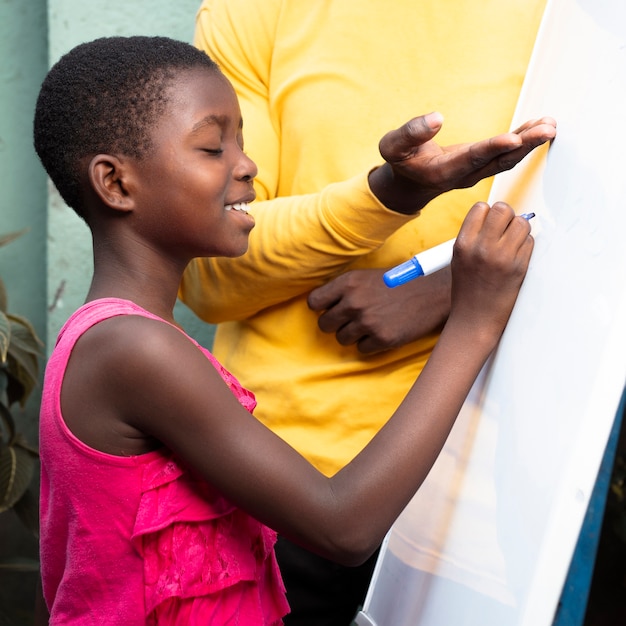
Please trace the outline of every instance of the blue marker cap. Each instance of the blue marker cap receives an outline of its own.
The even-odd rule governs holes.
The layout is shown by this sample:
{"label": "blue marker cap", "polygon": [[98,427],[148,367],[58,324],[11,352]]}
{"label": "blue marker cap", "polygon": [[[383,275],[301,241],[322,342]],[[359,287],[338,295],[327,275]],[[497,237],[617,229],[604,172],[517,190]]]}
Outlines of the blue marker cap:
{"label": "blue marker cap", "polygon": [[383,275],[383,280],[388,287],[396,287],[425,274],[420,264],[415,257],[413,257],[407,261],[394,267]]}

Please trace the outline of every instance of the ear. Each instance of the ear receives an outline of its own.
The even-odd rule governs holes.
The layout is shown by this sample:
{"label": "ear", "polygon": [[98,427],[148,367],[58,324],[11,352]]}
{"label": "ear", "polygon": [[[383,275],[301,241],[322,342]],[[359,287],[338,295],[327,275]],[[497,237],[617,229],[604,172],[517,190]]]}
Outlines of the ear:
{"label": "ear", "polygon": [[129,192],[132,187],[129,183],[131,174],[128,166],[117,157],[106,154],[98,154],[91,159],[88,169],[89,181],[94,191],[105,205],[117,211],[128,212],[133,211],[134,203],[132,196]]}

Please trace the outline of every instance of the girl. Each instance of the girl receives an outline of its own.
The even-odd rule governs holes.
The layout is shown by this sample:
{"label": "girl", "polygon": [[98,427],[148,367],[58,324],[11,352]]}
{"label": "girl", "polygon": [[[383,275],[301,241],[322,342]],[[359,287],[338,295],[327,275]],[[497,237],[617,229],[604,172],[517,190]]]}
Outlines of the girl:
{"label": "girl", "polygon": [[[93,237],[94,273],[87,301],[64,325],[47,366],[41,414],[41,565],[43,589],[52,624],[280,624],[288,609],[273,551],[276,531],[322,555],[348,565],[359,564],[372,553],[427,474],[442,447],[468,391],[504,329],[525,274],[533,246],[527,221],[514,215],[509,205],[477,203],[469,212],[454,249],[452,311],[428,366],[383,429],[351,463],[328,479],[251,415],[256,401],[213,357],[177,327],[173,311],[182,274],[193,257],[244,255],[254,220],[247,207],[254,199],[255,164],[243,153],[241,112],[233,89],[208,56],[188,45],[163,38],[105,38],[76,47],[53,67],[42,86],[35,115],[35,147],[62,198],[87,222]],[[389,182],[386,195],[423,196],[429,180],[439,192],[495,171],[499,158],[521,144],[510,134],[445,151],[432,142],[440,121],[428,116],[387,136],[389,161],[370,174],[373,189],[378,175]],[[385,219],[370,220],[355,207],[341,204],[340,190],[318,207],[319,237],[305,244],[336,249],[337,271],[351,260],[348,248],[372,246],[412,217],[380,207]],[[307,281],[285,259],[286,289],[305,291],[320,283],[319,275]]]}

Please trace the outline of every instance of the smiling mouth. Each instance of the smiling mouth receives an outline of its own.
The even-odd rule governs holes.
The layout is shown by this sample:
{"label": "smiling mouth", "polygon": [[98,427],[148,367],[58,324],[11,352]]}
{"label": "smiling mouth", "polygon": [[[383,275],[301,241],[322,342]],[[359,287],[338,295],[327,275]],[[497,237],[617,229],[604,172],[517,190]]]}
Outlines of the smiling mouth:
{"label": "smiling mouth", "polygon": [[228,211],[232,210],[242,212],[247,214],[249,205],[246,203],[238,203],[234,204],[229,204],[225,206],[225,210]]}

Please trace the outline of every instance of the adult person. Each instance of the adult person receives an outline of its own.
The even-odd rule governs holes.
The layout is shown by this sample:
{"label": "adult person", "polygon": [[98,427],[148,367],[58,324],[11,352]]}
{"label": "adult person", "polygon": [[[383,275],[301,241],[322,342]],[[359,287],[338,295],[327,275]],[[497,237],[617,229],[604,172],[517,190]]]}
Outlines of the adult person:
{"label": "adult person", "polygon": [[[181,298],[203,319],[218,324],[214,350],[219,359],[258,395],[260,408],[257,416],[327,475],[332,475],[368,443],[426,363],[449,311],[450,274],[447,270],[389,291],[380,278],[386,269],[429,247],[455,236],[470,205],[489,196],[490,181],[435,197],[420,215],[370,251],[354,250],[354,262],[321,287],[296,297],[277,278],[285,268],[300,264],[315,241],[305,236],[311,198],[323,201],[328,186],[338,182],[346,202],[358,203],[367,215],[383,209],[368,187],[366,173],[381,162],[377,141],[387,132],[420,113],[441,111],[445,120],[436,138],[441,146],[497,135],[509,127],[543,10],[544,0],[515,0],[511,2],[428,1],[360,2],[353,0],[320,0],[308,3],[291,0],[205,0],[198,11],[195,44],[214,57],[237,90],[246,127],[246,149],[258,164],[256,218],[249,254],[234,262],[192,263],[181,286]],[[276,549],[292,609],[289,624],[344,624],[349,623],[369,583],[374,560],[359,569],[345,569],[301,550],[281,538]],[[321,263],[318,268],[302,265],[303,281],[329,270]],[[272,246],[276,239],[288,243],[281,248]]]}

